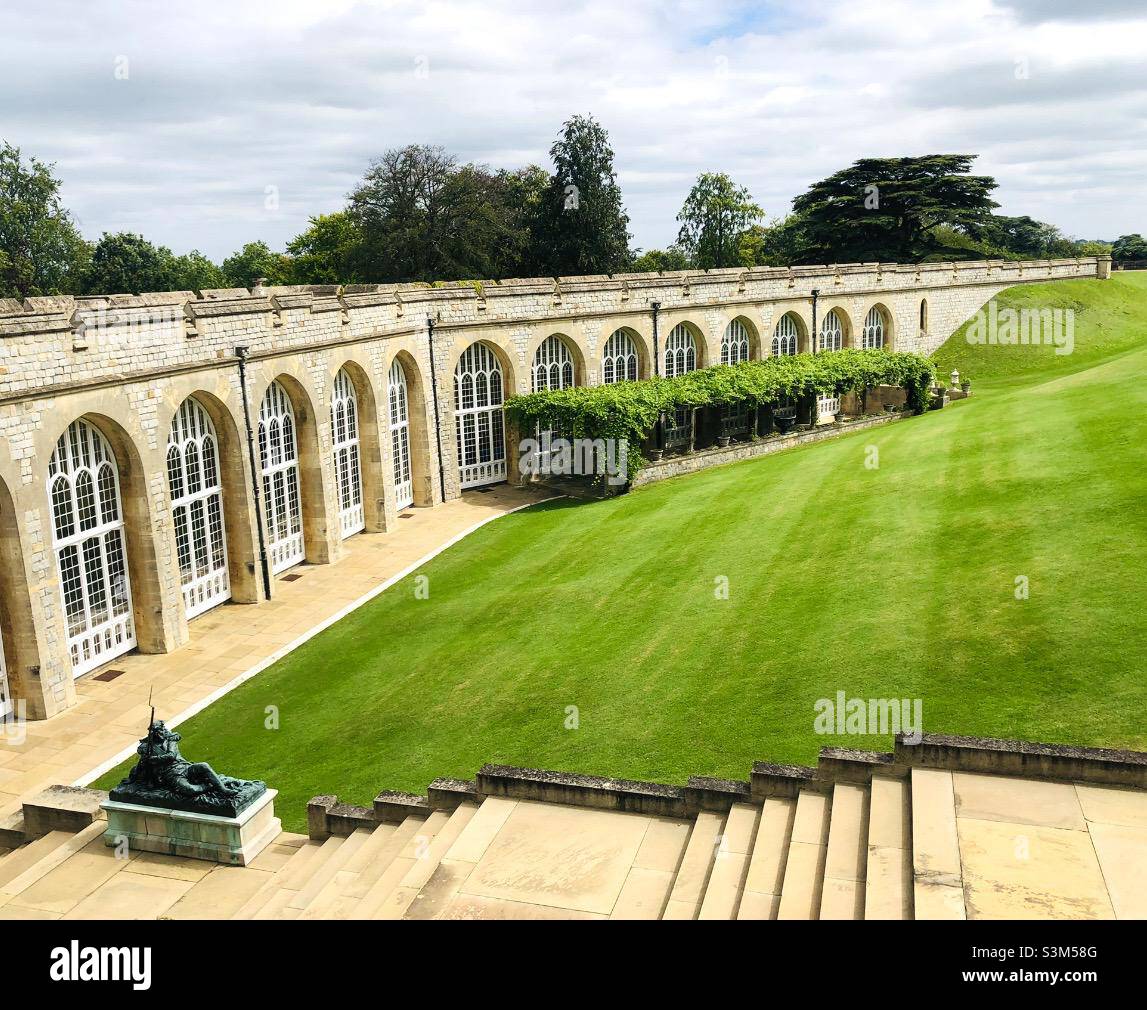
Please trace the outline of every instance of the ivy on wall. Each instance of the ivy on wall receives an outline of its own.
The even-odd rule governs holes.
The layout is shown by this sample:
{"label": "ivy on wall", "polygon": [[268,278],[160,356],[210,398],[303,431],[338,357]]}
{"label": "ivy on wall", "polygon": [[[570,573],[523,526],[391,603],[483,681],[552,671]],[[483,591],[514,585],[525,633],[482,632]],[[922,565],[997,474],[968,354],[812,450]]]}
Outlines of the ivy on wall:
{"label": "ivy on wall", "polygon": [[750,403],[761,406],[812,395],[835,396],[883,384],[905,388],[908,408],[925,408],[936,369],[930,359],[917,353],[869,349],[846,349],[829,353],[792,355],[707,368],[669,379],[659,378],[588,387],[580,387],[512,396],[505,403],[506,416],[526,432],[538,427],[556,430],[569,438],[626,440],[629,444],[631,470],[642,464],[634,455],[662,413],[679,408],[716,407],[728,404]]}

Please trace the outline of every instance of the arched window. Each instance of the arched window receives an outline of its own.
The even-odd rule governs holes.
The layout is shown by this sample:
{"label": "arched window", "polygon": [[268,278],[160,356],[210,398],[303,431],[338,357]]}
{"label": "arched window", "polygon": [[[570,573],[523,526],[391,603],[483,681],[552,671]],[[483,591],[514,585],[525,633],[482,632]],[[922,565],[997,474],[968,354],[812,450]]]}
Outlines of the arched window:
{"label": "arched window", "polygon": [[268,550],[272,573],[277,574],[301,562],[304,556],[298,459],[294,412],[289,397],[281,384],[275,380],[268,388],[261,404],[258,431],[261,461],[263,500]]}
{"label": "arched window", "polygon": [[556,335],[551,335],[544,340],[535,353],[532,374],[532,391],[535,392],[568,388],[574,386],[574,368],[572,355],[568,347],[562,339]]}
{"label": "arched window", "polygon": [[392,364],[389,375],[388,393],[389,405],[389,419],[392,442],[393,477],[397,509],[401,510],[410,506],[413,502],[408,413],[408,393],[405,372],[397,358]]}
{"label": "arched window", "polygon": [[330,411],[333,461],[338,497],[341,534],[343,540],[364,529],[365,521],[362,490],[357,401],[353,383],[344,367],[336,374]]}
{"label": "arched window", "polygon": [[771,350],[773,356],[796,355],[798,346],[798,329],[795,317],[787,312],[778,322],[774,331]]}
{"label": "arched window", "polygon": [[622,381],[635,381],[638,377],[638,357],[636,347],[631,337],[624,330],[618,329],[610,336],[603,351],[602,368],[602,384],[611,384]]}
{"label": "arched window", "polygon": [[74,677],[81,675],[134,647],[136,643],[116,459],[103,435],[90,423],[81,419],[72,423],[58,442],[49,462],[48,492],[52,507],[54,549],[62,591],[67,638]]}
{"label": "arched window", "polygon": [[820,350],[825,351],[834,351],[841,350],[843,346],[843,322],[837,310],[833,309],[828,312],[823,319],[820,336]]}
{"label": "arched window", "polygon": [[750,344],[748,329],[740,319],[734,319],[726,327],[721,344],[721,363],[730,365],[749,360]]}
{"label": "arched window", "polygon": [[922,333],[926,333],[928,329],[928,304],[926,299],[922,299],[920,303],[919,312],[919,328]]}
{"label": "arched window", "polygon": [[461,488],[485,485],[506,479],[505,440],[502,409],[503,397],[503,379],[500,363],[490,347],[477,341],[464,351],[455,369],[455,410],[457,453]]}
{"label": "arched window", "polygon": [[885,326],[883,314],[879,307],[874,307],[867,312],[862,332],[862,347],[866,349],[877,349],[883,347]]}
{"label": "arched window", "polygon": [[694,336],[686,323],[679,323],[670,332],[666,340],[664,356],[665,376],[670,378],[695,370],[697,366],[697,351]]}
{"label": "arched window", "polygon": [[182,592],[187,617],[191,618],[231,598],[225,538],[217,436],[209,415],[193,396],[184,401],[173,419],[168,439],[167,470]]}

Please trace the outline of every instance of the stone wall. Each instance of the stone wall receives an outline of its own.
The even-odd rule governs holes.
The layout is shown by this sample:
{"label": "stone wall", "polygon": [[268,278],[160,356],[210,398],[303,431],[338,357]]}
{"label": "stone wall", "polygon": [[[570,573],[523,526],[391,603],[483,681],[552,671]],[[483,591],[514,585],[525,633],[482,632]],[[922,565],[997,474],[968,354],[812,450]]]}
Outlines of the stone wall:
{"label": "stone wall", "polygon": [[184,613],[165,462],[171,421],[186,397],[194,395],[209,413],[218,435],[230,577],[235,602],[255,605],[276,591],[262,579],[258,548],[259,525],[236,348],[247,348],[247,407],[254,420],[267,385],[277,378],[288,392],[297,418],[306,561],[333,564],[343,555],[331,448],[330,397],[336,374],[346,367],[358,395],[367,533],[392,530],[397,517],[387,399],[390,366],[399,361],[408,383],[414,506],[428,507],[459,494],[453,411],[454,368],[468,345],[483,340],[496,352],[505,376],[506,394],[529,391],[534,353],[545,338],[560,334],[574,357],[577,384],[598,384],[603,346],[612,332],[624,328],[638,348],[641,378],[653,374],[654,344],[682,322],[697,344],[699,368],[719,362],[721,336],[734,318],[747,326],[754,358],[768,353],[773,329],[786,312],[796,318],[803,350],[808,350],[813,290],[818,290],[818,319],[837,308],[846,321],[845,345],[851,345],[869,309],[879,307],[885,320],[885,347],[930,352],[992,295],[1014,284],[1108,275],[1109,260],[1093,257],[1052,261],[845,265],[512,280],[469,284],[232,289],[127,296],[0,299],[0,614],[9,688],[34,717],[47,717],[75,703],[47,486],[47,464],[58,439],[75,419],[86,416],[109,440],[119,466],[138,648],[163,653],[185,645],[193,632]]}

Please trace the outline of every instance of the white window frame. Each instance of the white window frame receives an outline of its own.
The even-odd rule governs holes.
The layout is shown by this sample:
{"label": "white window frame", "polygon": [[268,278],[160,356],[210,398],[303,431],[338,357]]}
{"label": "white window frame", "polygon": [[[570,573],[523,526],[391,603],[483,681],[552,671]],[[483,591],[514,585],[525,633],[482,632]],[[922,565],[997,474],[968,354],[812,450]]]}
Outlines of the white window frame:
{"label": "white window frame", "polygon": [[404,368],[396,358],[390,369],[388,384],[389,419],[392,444],[393,483],[396,501],[396,509],[402,510],[413,505],[413,490],[409,436],[409,417],[408,386]]}
{"label": "white window frame", "polygon": [[344,540],[363,530],[365,526],[365,512],[363,498],[357,396],[352,379],[344,366],[336,373],[330,408],[333,471],[335,478],[335,489],[338,501],[341,536]]}
{"label": "white window frame", "polygon": [[231,598],[220,470],[219,443],[211,418],[200,402],[193,397],[187,397],[173,418],[168,438],[167,467],[172,523],[175,532],[182,593],[187,619],[194,618]]}
{"label": "white window frame", "polygon": [[686,323],[682,322],[673,327],[667,337],[663,356],[665,377],[670,378],[696,370],[698,355],[695,337],[691,329]]}
{"label": "white window frame", "polygon": [[505,436],[503,413],[504,390],[502,367],[494,351],[485,343],[478,341],[466,348],[456,365],[454,377],[454,395],[457,461],[461,488],[477,487],[505,480],[507,475]]}
{"label": "white window frame", "polygon": [[534,356],[532,371],[532,392],[536,392],[565,389],[574,386],[574,359],[569,347],[561,337],[555,334],[547,337],[539,346]]}
{"label": "white window frame", "polygon": [[862,348],[867,349],[879,349],[884,346],[885,336],[885,321],[884,314],[878,306],[873,306],[866,315],[862,332]]}
{"label": "white window frame", "polygon": [[635,381],[638,377],[639,360],[635,343],[629,333],[622,329],[618,329],[611,334],[604,347],[602,361],[602,384],[615,384],[622,381]]}
{"label": "white window frame", "polygon": [[302,562],[305,556],[298,457],[297,426],[291,400],[282,384],[276,380],[268,386],[260,407],[258,434],[260,453],[263,501],[267,540],[267,551],[270,557],[272,574],[276,575]]}
{"label": "white window frame", "polygon": [[721,364],[732,365],[749,360],[750,354],[750,340],[748,328],[742,320],[734,319],[728,323],[721,341]]}
{"label": "white window frame", "polygon": [[80,418],[72,423],[59,439],[48,465],[47,489],[52,516],[53,544],[63,603],[63,611],[73,676],[77,678],[135,647],[136,641],[125,528],[117,461],[103,434],[92,423]]}
{"label": "white window frame", "polygon": [[824,351],[838,351],[843,348],[844,334],[844,328],[843,321],[837,309],[831,309],[825,314],[821,328],[819,350]]}
{"label": "white window frame", "polygon": [[776,324],[771,343],[772,356],[786,356],[798,354],[799,345],[799,328],[795,318],[792,313],[785,313]]}

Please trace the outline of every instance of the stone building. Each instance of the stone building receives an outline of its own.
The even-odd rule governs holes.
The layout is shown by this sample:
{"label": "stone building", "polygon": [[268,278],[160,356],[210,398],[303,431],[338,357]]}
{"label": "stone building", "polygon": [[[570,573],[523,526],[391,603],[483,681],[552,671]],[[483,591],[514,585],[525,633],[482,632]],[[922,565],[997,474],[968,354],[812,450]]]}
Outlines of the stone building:
{"label": "stone building", "polygon": [[195,636],[195,618],[220,603],[256,605],[274,595],[276,580],[298,563],[337,564],[349,536],[388,531],[408,507],[432,507],[473,487],[505,480],[514,449],[507,446],[500,404],[512,393],[662,375],[763,356],[865,346],[930,352],[990,297],[1013,284],[1109,275],[1108,258],[1047,261],[847,265],[515,280],[468,284],[235,289],[101,297],[0,300],[0,612],[3,630],[0,718],[18,701],[29,718],[46,719],[75,703],[74,678],[92,673],[126,651],[170,652]]}

